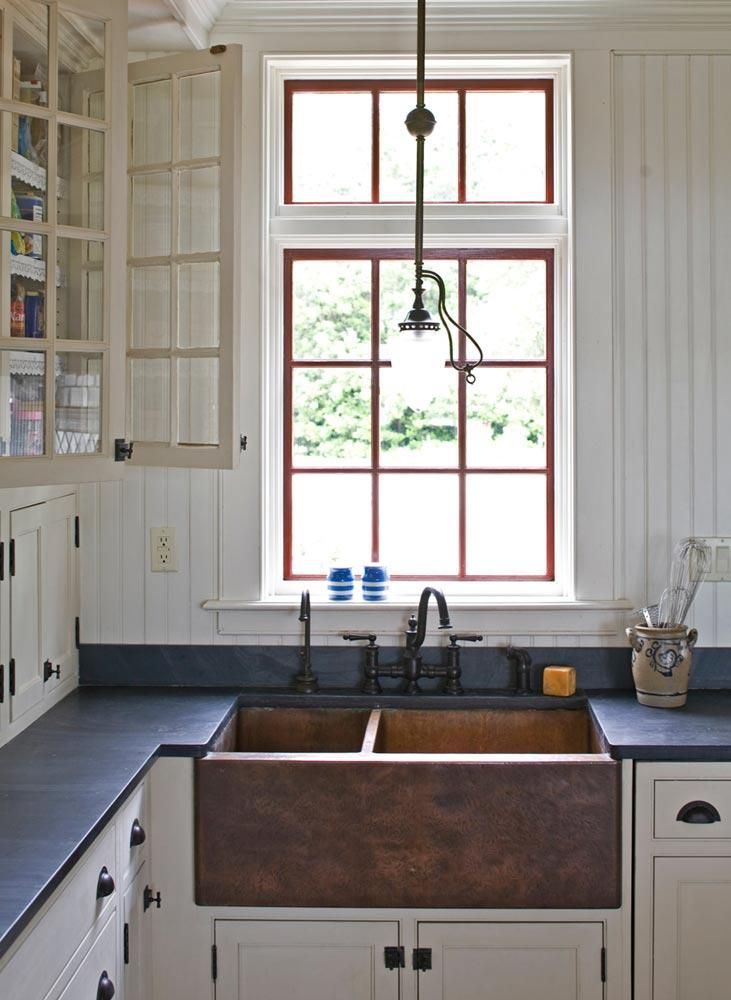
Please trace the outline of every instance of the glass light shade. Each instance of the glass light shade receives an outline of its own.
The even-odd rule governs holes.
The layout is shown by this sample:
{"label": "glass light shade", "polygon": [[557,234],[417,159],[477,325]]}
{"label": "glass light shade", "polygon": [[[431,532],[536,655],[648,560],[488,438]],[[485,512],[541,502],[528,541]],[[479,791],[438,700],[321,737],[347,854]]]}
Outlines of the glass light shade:
{"label": "glass light shade", "polygon": [[392,367],[396,380],[405,399],[416,409],[422,409],[444,390],[443,373],[448,351],[448,346],[445,333],[441,327],[437,330],[406,330],[394,339],[390,350]]}

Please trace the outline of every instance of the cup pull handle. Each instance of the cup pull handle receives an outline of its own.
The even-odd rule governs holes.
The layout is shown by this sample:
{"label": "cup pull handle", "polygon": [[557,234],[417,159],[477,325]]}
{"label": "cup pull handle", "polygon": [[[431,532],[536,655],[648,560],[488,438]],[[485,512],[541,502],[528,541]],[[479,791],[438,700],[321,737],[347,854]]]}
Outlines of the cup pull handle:
{"label": "cup pull handle", "polygon": [[130,840],[130,847],[134,847],[139,846],[145,842],[146,838],[146,834],[144,829],[140,824],[139,819],[135,818],[131,827]]}
{"label": "cup pull handle", "polygon": [[680,822],[695,824],[708,824],[716,822],[720,822],[721,818],[717,809],[709,803],[704,801],[694,801],[686,804],[680,809],[676,818]]}
{"label": "cup pull handle", "polygon": [[97,1000],[112,1000],[115,994],[115,988],[105,969],[101,974],[98,985],[97,996]]}
{"label": "cup pull handle", "polygon": [[105,865],[101,870],[98,879],[96,897],[98,899],[104,898],[111,895],[115,889],[115,884],[113,879]]}

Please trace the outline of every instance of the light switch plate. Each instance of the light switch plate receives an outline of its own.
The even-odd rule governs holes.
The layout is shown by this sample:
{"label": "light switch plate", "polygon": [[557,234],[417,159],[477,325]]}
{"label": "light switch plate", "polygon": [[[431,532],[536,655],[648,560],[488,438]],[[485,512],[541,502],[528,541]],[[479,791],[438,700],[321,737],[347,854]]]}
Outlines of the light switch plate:
{"label": "light switch plate", "polygon": [[177,552],[175,528],[171,527],[150,528],[150,556],[152,572],[178,572]]}
{"label": "light switch plate", "polygon": [[711,568],[704,580],[710,582],[731,582],[731,535],[715,536],[697,537],[711,548]]}

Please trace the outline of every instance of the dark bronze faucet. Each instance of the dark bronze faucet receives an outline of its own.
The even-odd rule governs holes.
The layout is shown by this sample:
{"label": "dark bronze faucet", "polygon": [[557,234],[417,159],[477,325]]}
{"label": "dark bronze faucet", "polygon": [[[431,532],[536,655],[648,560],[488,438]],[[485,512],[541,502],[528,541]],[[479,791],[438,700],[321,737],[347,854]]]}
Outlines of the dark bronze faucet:
{"label": "dark bronze faucet", "polygon": [[420,597],[416,616],[410,616],[405,634],[406,643],[401,662],[397,664],[380,666],[378,660],[378,648],[375,634],[344,634],[343,638],[348,641],[367,640],[366,655],[364,693],[377,694],[383,692],[378,677],[404,678],[402,693],[415,694],[420,692],[419,680],[423,677],[432,678],[445,677],[444,693],[456,695],[462,694],[459,641],[479,642],[483,636],[451,634],[446,666],[434,666],[423,663],[421,652],[426,633],[426,619],[430,597],[434,596],[438,609],[441,629],[451,629],[450,615],[444,594],[435,588],[429,586],[424,588]]}
{"label": "dark bronze faucet", "polygon": [[302,668],[300,672],[294,678],[295,689],[300,693],[308,694],[317,692],[319,686],[317,678],[312,671],[311,662],[311,622],[310,595],[308,590],[303,590],[301,598],[299,621],[304,624],[304,646],[299,652]]}

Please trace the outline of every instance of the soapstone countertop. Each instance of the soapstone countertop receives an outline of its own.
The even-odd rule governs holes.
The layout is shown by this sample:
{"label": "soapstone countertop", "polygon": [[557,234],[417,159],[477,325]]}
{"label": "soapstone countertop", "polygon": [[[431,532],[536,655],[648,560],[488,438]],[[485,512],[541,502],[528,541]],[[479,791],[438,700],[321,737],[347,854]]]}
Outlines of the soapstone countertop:
{"label": "soapstone countertop", "polygon": [[[302,705],[302,696],[275,691],[216,689],[82,687],[75,691],[0,750],[0,958],[5,953],[107,823],[159,755],[202,756],[240,704]],[[640,706],[631,691],[600,691],[562,701],[562,708],[588,704],[605,737],[608,751],[613,757],[643,760],[731,760],[731,691],[691,691],[686,708],[665,711]],[[393,695],[371,698],[347,692],[324,693],[306,699],[309,705],[362,707],[379,704],[418,707],[545,707],[556,704],[557,699],[473,692],[459,699],[427,695],[419,699]]]}

